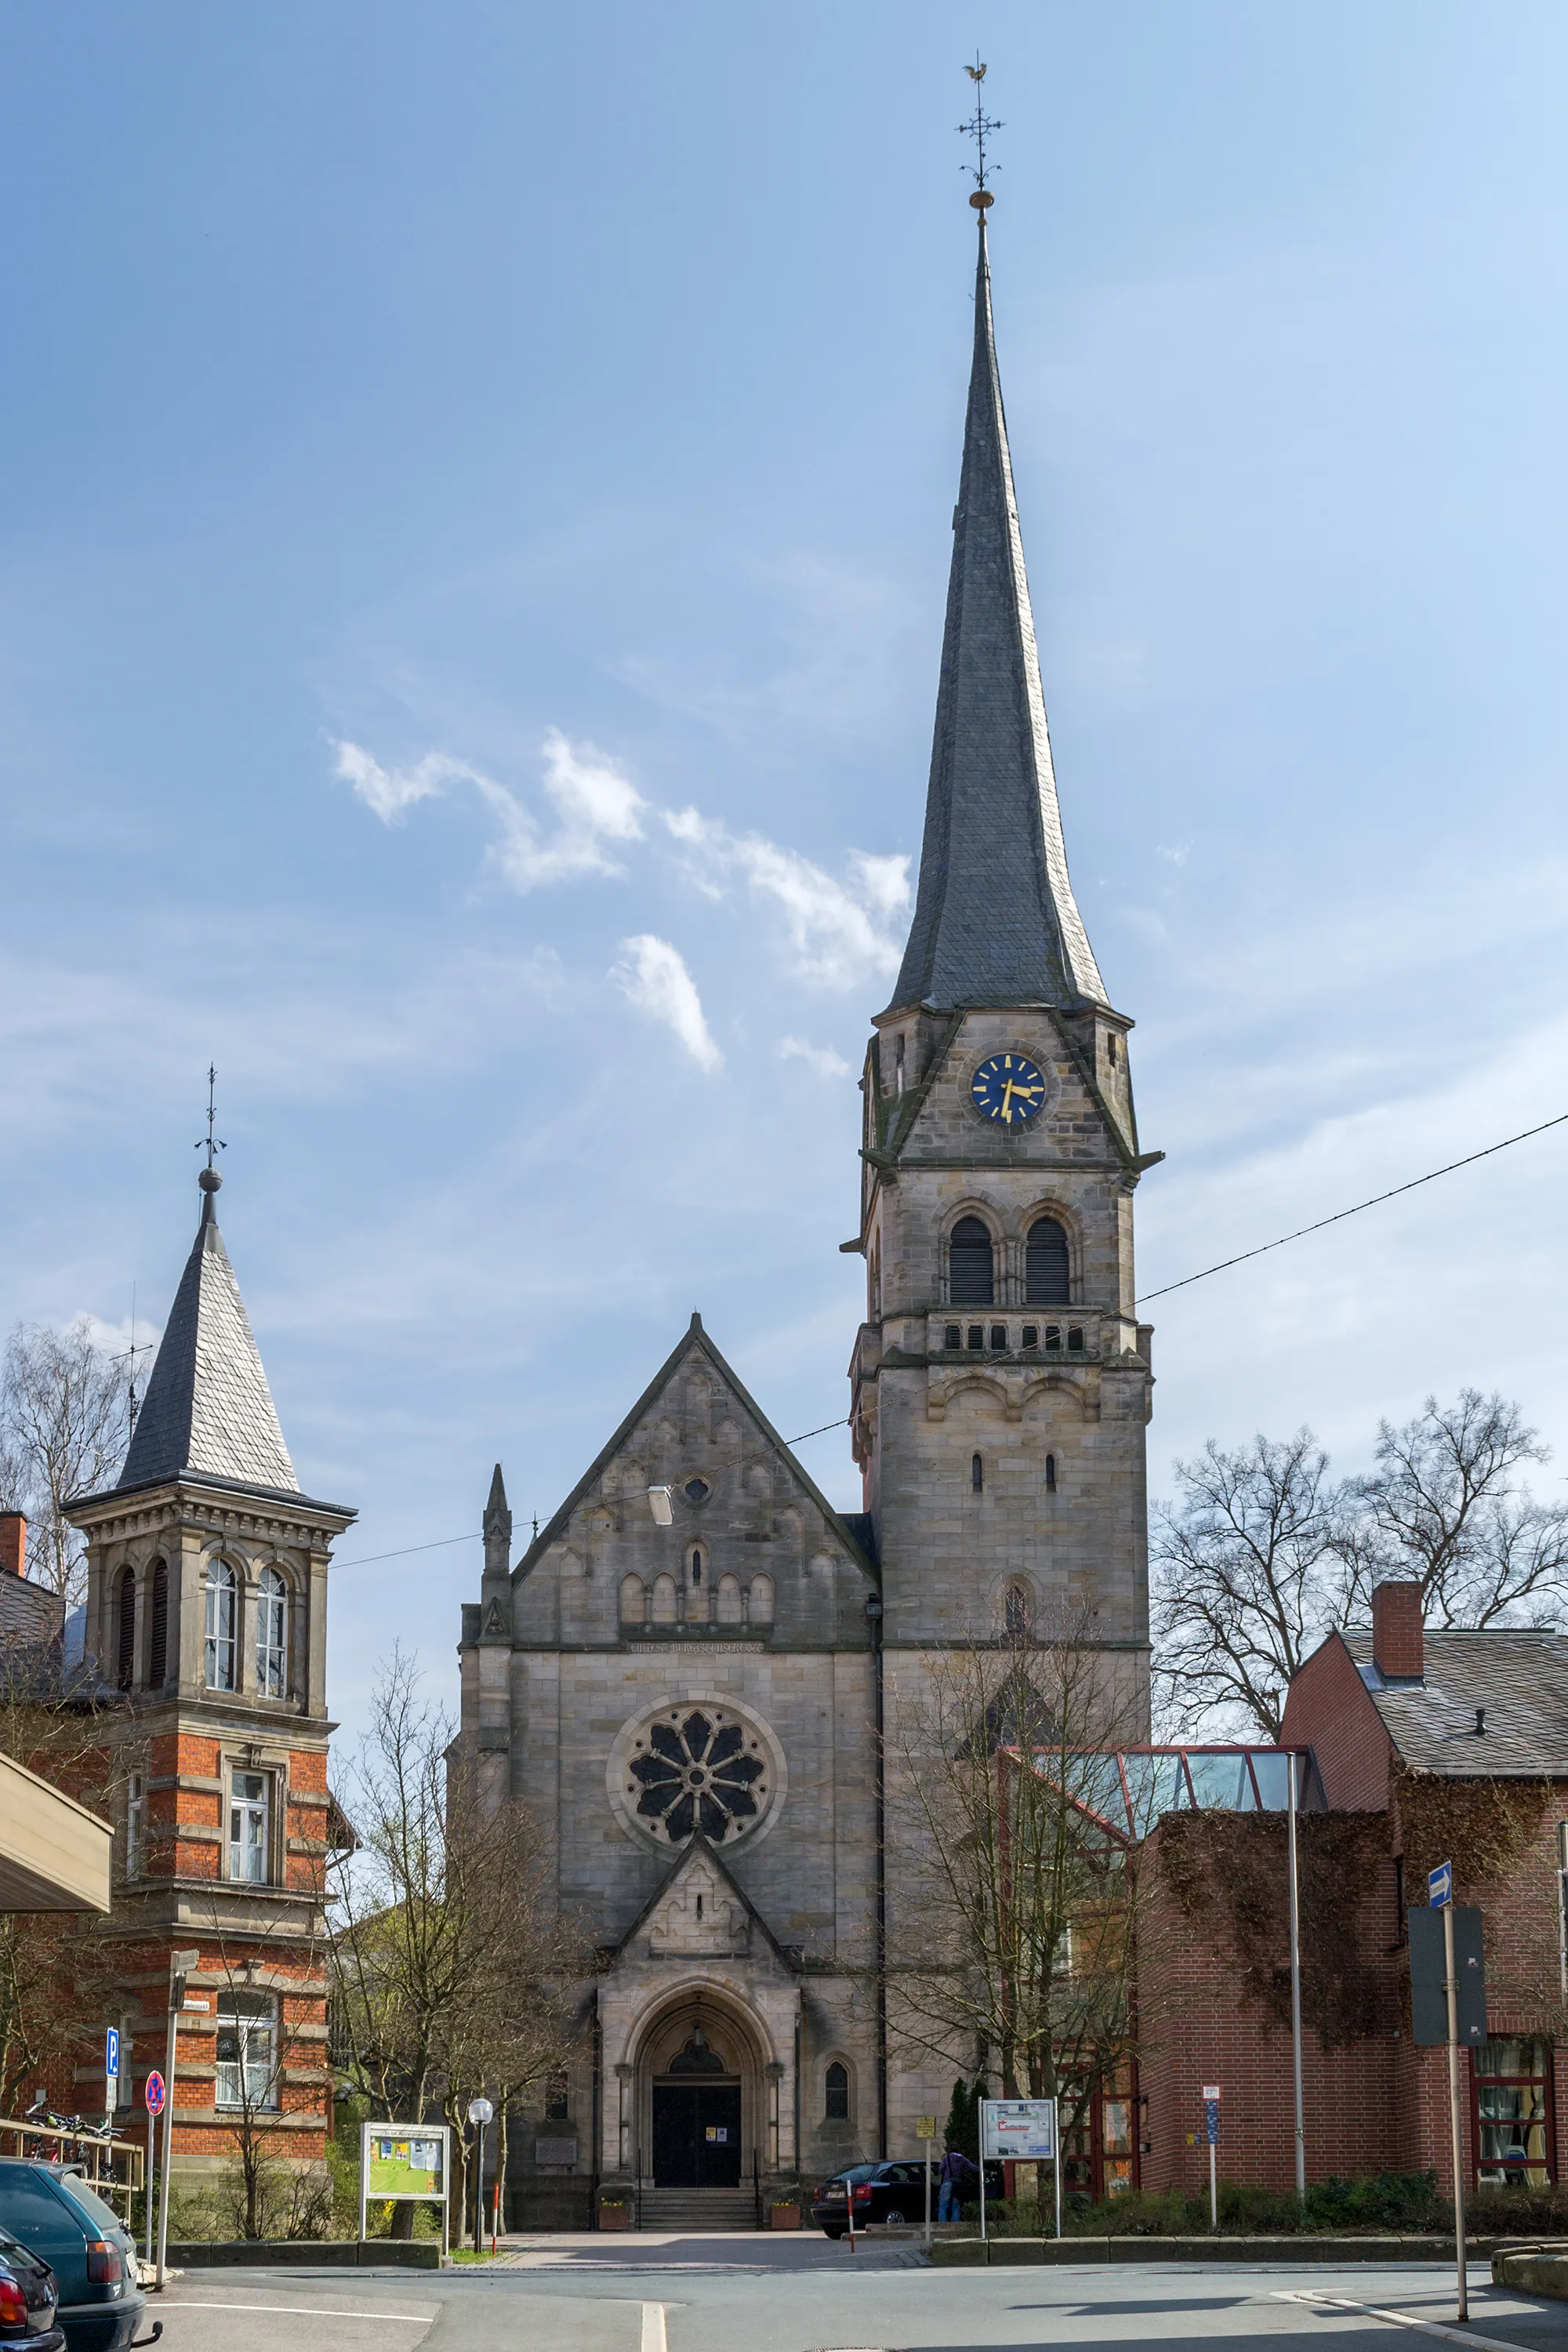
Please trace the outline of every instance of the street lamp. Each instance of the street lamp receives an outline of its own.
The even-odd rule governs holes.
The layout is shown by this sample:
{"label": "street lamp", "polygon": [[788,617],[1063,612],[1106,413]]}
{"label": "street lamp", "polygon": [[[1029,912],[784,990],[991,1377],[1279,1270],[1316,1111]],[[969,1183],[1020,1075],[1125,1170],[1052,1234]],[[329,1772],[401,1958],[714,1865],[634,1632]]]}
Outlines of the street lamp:
{"label": "street lamp", "polygon": [[657,1525],[668,1528],[673,1522],[672,1491],[668,1486],[651,1486],[647,1491],[652,1518]]}
{"label": "street lamp", "polygon": [[474,2220],[474,2252],[477,2258],[481,2252],[483,2194],[483,2150],[484,2132],[494,2114],[494,2107],[489,2098],[481,2095],[471,2099],[467,2109],[468,2121],[475,2128],[475,2167],[476,2181]]}

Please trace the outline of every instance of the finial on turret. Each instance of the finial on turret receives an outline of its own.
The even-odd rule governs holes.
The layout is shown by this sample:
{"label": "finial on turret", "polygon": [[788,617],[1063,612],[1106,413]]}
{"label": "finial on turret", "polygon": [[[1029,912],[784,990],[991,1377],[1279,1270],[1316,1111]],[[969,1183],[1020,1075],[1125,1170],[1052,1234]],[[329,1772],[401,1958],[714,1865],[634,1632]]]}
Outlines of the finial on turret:
{"label": "finial on turret", "polygon": [[198,1185],[205,1196],[203,1206],[203,1223],[214,1217],[215,1197],[223,1181],[214,1164],[216,1151],[226,1149],[226,1141],[215,1137],[216,1100],[216,1066],[209,1066],[209,1099],[207,1110],[207,1133],[205,1138],[198,1140],[194,1148],[205,1150],[207,1156],[206,1165],[198,1174]]}
{"label": "finial on turret", "polygon": [[985,142],[988,135],[1005,126],[1000,121],[991,118],[984,112],[981,88],[988,69],[977,52],[974,65],[964,68],[975,88],[975,110],[973,119],[957,127],[960,134],[975,140],[976,164],[962,167],[972,174],[977,184],[968,201],[980,215],[980,225],[984,229],[985,214],[995,199],[987,184],[987,163]]}

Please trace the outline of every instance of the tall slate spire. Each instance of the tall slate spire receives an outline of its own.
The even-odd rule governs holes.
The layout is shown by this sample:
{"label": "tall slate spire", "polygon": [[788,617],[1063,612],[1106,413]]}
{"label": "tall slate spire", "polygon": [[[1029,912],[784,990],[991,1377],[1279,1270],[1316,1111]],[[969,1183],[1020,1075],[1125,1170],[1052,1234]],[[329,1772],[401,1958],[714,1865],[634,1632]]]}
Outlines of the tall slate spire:
{"label": "tall slate spire", "polygon": [[984,219],[981,216],[976,280],[974,345],[917,905],[892,1005],[969,1006],[1108,1003],[1068,873],[997,365]]}
{"label": "tall slate spire", "polygon": [[187,1475],[205,1475],[228,1483],[288,1494],[300,1491],[232,1265],[216,1218],[216,1195],[223,1179],[209,1166],[198,1175],[204,1196],[200,1227],[175,1297],[118,1485],[121,1489],[161,1483]]}

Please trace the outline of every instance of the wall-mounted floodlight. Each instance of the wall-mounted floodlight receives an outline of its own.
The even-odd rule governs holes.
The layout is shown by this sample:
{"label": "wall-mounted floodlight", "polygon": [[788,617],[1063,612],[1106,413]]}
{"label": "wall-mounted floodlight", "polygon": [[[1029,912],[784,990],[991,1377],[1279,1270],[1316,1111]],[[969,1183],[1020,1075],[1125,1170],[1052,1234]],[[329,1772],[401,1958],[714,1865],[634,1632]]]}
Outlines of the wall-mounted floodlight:
{"label": "wall-mounted floodlight", "polygon": [[668,1527],[673,1523],[672,1490],[667,1486],[653,1486],[647,1490],[651,1515],[655,1523],[663,1527]]}

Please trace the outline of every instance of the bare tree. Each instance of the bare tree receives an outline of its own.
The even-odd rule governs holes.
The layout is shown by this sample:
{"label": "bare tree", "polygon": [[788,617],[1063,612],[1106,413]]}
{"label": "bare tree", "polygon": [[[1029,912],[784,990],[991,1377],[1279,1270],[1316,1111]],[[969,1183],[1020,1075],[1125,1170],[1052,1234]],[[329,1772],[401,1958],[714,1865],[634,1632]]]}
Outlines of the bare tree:
{"label": "bare tree", "polygon": [[1197,1460],[1175,1464],[1179,1505],[1155,1505],[1151,1530],[1152,1629],[1154,1640],[1156,1703],[1163,1728],[1173,1732],[1278,1739],[1288,1682],[1335,1618],[1342,1601],[1348,1523],[1345,1490],[1330,1479],[1328,1456],[1304,1426],[1288,1442],[1258,1436],[1244,1448],[1226,1453],[1211,1439]]}
{"label": "bare tree", "polygon": [[424,2121],[438,2114],[453,2127],[452,2210],[460,2221],[468,2185],[463,2127],[468,2098],[481,2090],[516,2099],[562,2068],[575,2040],[569,1988],[589,1963],[556,1907],[548,1843],[527,1809],[510,1800],[492,1809],[479,1803],[468,1762],[453,1746],[453,1726],[446,1714],[421,1702],[417,1668],[399,1652],[381,1676],[372,1700],[372,1722],[346,1796],[361,1845],[335,1864],[330,1933],[337,2042],[346,2073],[388,2120]]}
{"label": "bare tree", "polygon": [[1278,1738],[1286,1686],[1330,1629],[1366,1616],[1373,1584],[1391,1578],[1420,1582],[1425,1614],[1439,1626],[1559,1623],[1568,1587],[1568,1506],[1538,1504],[1519,1478],[1523,1466],[1550,1457],[1513,1402],[1466,1389],[1449,1407],[1428,1398],[1421,1413],[1401,1427],[1381,1423],[1373,1475],[1336,1484],[1324,1452],[1306,1428],[1287,1443],[1259,1437],[1233,1453],[1210,1441],[1199,1459],[1175,1465],[1178,1501],[1155,1507],[1151,1525],[1152,1622],[1156,1652],[1155,1685],[1163,1727],[1172,1735]]}
{"label": "bare tree", "polygon": [[1546,1463],[1551,1454],[1512,1401],[1466,1388],[1452,1406],[1428,1397],[1421,1412],[1399,1429],[1381,1422],[1373,1475],[1353,1482],[1354,1515],[1345,1552],[1345,1600],[1366,1608],[1373,1584],[1391,1576],[1420,1581],[1425,1615],[1440,1625],[1479,1627],[1500,1622],[1536,1625],[1560,1622],[1568,1582],[1568,1506],[1538,1504],[1518,1476],[1524,1465]]}
{"label": "bare tree", "polygon": [[889,1833],[921,1919],[922,1964],[899,1969],[890,1984],[894,2028],[904,2043],[960,2070],[994,2063],[1006,2095],[1067,2095],[1064,2129],[1078,2121],[1095,2084],[1112,2080],[1131,2045],[1132,1887],[1124,1813],[1118,1825],[1108,1798],[1109,1750],[1138,1736],[1130,1696],[1089,1624],[1069,1619],[1042,1635],[1015,1631],[937,1655],[918,1695],[898,1708]]}
{"label": "bare tree", "polygon": [[26,1511],[31,1524],[30,1572],[73,1604],[81,1597],[84,1542],[64,1516],[67,1499],[105,1484],[123,1455],[128,1435],[128,1381],[115,1359],[94,1340],[89,1318],[82,1316],[62,1332],[46,1326],[19,1324],[10,1332],[0,1370],[0,1507]]}

